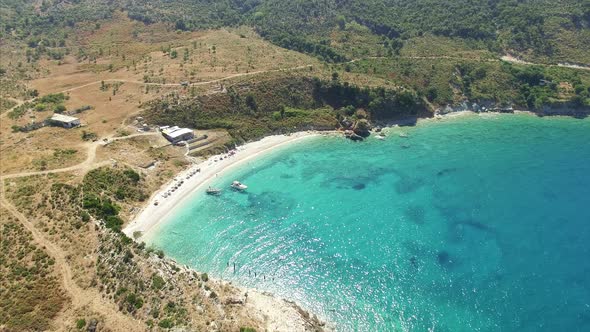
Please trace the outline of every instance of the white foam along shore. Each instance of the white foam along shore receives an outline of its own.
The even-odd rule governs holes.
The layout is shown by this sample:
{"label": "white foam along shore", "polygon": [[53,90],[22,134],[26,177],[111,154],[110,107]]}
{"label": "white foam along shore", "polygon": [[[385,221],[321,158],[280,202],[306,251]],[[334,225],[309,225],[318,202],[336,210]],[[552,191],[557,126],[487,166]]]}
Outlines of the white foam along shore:
{"label": "white foam along shore", "polygon": [[[192,193],[198,190],[205,190],[210,182],[224,172],[262,154],[273,150],[279,147],[312,137],[321,135],[320,132],[307,131],[309,132],[300,132],[288,135],[280,135],[268,136],[258,141],[248,143],[237,148],[237,152],[233,154],[226,153],[221,155],[212,156],[203,162],[193,165],[188,169],[176,175],[174,179],[163,186],[154,194],[137,217],[122,230],[126,235],[132,238],[137,238],[134,234],[139,231],[142,237],[149,233],[155,226],[164,220],[174,208],[190,197]],[[165,197],[164,193],[172,193]]]}

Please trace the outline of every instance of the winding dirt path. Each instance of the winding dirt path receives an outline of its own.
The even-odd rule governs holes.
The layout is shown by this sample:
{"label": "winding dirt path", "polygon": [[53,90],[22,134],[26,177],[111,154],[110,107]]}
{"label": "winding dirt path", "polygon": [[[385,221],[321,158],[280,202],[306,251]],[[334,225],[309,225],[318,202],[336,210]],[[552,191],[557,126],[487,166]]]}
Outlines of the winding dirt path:
{"label": "winding dirt path", "polygon": [[541,64],[529,62],[523,60],[513,56],[509,54],[508,54],[501,57],[500,60],[517,64],[526,65],[546,66],[549,67],[562,67],[574,69],[589,70],[590,70],[590,66],[581,65],[577,64],[564,63],[552,64]]}
{"label": "winding dirt path", "polygon": [[[499,58],[478,59],[466,58],[469,60],[476,60],[484,62],[498,62],[503,61],[523,65],[537,66],[552,67],[561,67],[574,69],[581,70],[590,70],[590,66],[578,64],[563,63],[553,64],[536,63],[525,61],[511,55],[507,54]],[[399,58],[404,59],[428,60],[439,59],[462,60],[466,59],[461,57],[447,56],[399,56]],[[386,59],[389,57],[378,57],[369,57],[354,59],[345,63],[352,63],[364,60],[371,59]]]}
{"label": "winding dirt path", "polygon": [[[93,311],[101,315],[109,329],[115,331],[143,331],[142,326],[134,322],[133,318],[125,315],[116,309],[115,304],[104,299],[99,292],[94,289],[84,289],[77,285],[74,280],[71,268],[68,262],[66,253],[58,246],[49,240],[40,232],[37,229],[30,220],[17,210],[5,197],[4,184],[5,179],[78,170],[86,171],[110,163],[109,161],[95,163],[96,153],[97,146],[104,145],[101,141],[88,144],[86,160],[79,164],[65,168],[35,172],[23,172],[5,175],[0,177],[0,205],[20,221],[27,230],[32,234],[34,241],[46,250],[49,256],[54,258],[59,273],[62,277],[62,286],[69,296],[71,301],[69,309],[75,309],[87,307]],[[129,139],[133,137],[155,135],[159,133],[138,133],[131,135],[122,137],[110,138],[109,142],[120,140]],[[61,330],[67,330],[69,326],[64,322],[59,322]]]}
{"label": "winding dirt path", "polygon": [[[62,277],[62,286],[69,296],[71,301],[69,309],[76,309],[86,307],[102,315],[107,327],[112,330],[121,331],[142,331],[139,324],[133,322],[132,317],[126,316],[115,308],[114,303],[107,302],[95,289],[83,289],[75,283],[72,272],[64,251],[52,242],[45,238],[43,234],[38,231],[36,227],[5,198],[4,191],[4,182],[2,182],[0,191],[0,204],[4,208],[20,221],[25,228],[32,234],[34,241],[46,250],[48,255],[54,258],[58,272]],[[65,322],[61,322],[62,328],[66,328]]]}
{"label": "winding dirt path", "polygon": [[255,75],[259,74],[276,72],[298,70],[308,68],[314,65],[303,65],[301,66],[278,69],[256,71],[244,73],[240,73],[231,75],[217,79],[207,81],[199,82],[194,82],[183,85],[182,83],[155,83],[138,81],[122,79],[107,79],[88,83],[60,91],[57,93],[63,93],[72,91],[86,87],[98,84],[102,82],[119,82],[143,85],[148,86],[174,87],[191,86],[199,86],[211,84],[216,83],[235,78],[239,77]]}
{"label": "winding dirt path", "polygon": [[14,110],[16,108],[20,106],[26,102],[23,100],[12,98],[5,98],[11,100],[17,103],[16,104],[16,105],[9,109],[5,111],[0,114],[0,118],[7,116],[7,114]]}
{"label": "winding dirt path", "polygon": [[[87,159],[81,163],[71,166],[63,168],[41,171],[23,172],[8,174],[0,176],[0,180],[37,175],[42,175],[65,172],[78,171],[86,172],[99,167],[111,164],[111,161],[106,161],[96,162],[96,151],[99,146],[103,146],[106,144],[97,140],[97,142],[93,142],[87,145]],[[120,137],[108,138],[108,143],[115,141],[128,139],[136,137],[158,135],[155,131],[148,133],[139,133]]]}

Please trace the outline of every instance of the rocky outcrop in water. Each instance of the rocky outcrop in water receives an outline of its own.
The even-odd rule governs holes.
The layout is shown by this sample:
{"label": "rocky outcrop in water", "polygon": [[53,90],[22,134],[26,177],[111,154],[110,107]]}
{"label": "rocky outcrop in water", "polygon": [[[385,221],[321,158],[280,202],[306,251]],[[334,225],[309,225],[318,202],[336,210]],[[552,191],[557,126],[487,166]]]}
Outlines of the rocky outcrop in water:
{"label": "rocky outcrop in water", "polygon": [[361,141],[365,138],[370,136],[372,127],[371,123],[367,119],[363,119],[353,120],[345,118],[340,122],[341,127],[344,131],[345,137],[354,141]]}
{"label": "rocky outcrop in water", "polygon": [[361,120],[356,121],[353,130],[355,134],[364,138],[370,136],[370,131],[372,127],[368,120],[364,119],[359,119]]}
{"label": "rocky outcrop in water", "polygon": [[364,138],[361,136],[357,135],[354,131],[350,130],[346,130],[344,133],[345,137],[354,141],[362,141]]}

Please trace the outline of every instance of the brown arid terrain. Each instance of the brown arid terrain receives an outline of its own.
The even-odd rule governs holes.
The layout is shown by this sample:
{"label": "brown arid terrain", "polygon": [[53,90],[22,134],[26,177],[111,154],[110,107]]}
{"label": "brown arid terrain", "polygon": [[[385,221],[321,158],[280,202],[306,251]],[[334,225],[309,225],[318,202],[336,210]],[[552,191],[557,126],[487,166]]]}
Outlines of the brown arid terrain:
{"label": "brown arid terrain", "polygon": [[[2,100],[9,100],[0,117],[1,231],[2,236],[0,305],[1,331],[49,330],[128,331],[162,330],[174,327],[184,330],[237,331],[245,327],[257,330],[321,330],[320,322],[293,304],[262,294],[240,289],[179,265],[153,250],[105,227],[99,215],[87,212],[86,203],[91,192],[105,201],[113,202],[119,219],[126,223],[138,213],[150,194],[198,159],[187,155],[187,148],[170,145],[157,131],[137,131],[143,124],[138,116],[142,103],[169,93],[188,95],[223,93],[224,85],[264,75],[278,75],[319,66],[316,59],[268,44],[249,29],[214,30],[195,33],[168,31],[161,25],[145,26],[121,17],[97,30],[81,33],[77,36],[79,48],[96,55],[92,62],[70,55],[61,60],[40,60],[35,77],[20,82],[29,89],[36,89],[39,96],[63,93],[65,110],[84,110],[74,115],[81,119],[82,126],[70,129],[48,126],[26,132],[13,129],[44,120],[53,114],[52,107],[27,109],[18,114],[13,113],[26,101],[21,94],[7,91]],[[222,146],[230,138],[223,129],[197,132],[208,136],[212,143],[195,151],[201,155]],[[125,176],[132,176],[134,180],[121,182]]]}

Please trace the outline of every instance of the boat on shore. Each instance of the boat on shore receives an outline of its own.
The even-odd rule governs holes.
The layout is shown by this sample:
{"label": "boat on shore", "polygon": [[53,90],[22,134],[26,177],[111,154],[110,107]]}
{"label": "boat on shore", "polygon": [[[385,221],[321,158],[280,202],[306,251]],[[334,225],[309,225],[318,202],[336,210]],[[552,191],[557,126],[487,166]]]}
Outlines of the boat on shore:
{"label": "boat on shore", "polygon": [[231,189],[232,188],[239,191],[243,191],[247,189],[249,187],[245,185],[238,181],[233,181],[231,185]]}
{"label": "boat on shore", "polygon": [[208,189],[206,191],[207,194],[217,196],[221,194],[222,190],[218,188],[208,187]]}

